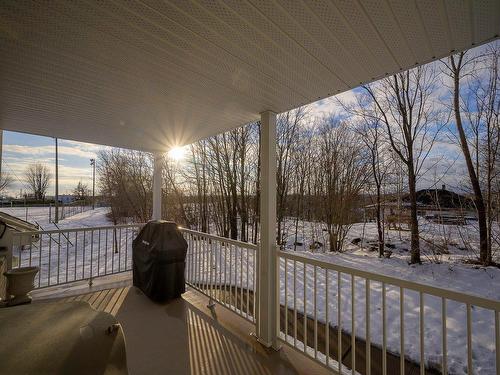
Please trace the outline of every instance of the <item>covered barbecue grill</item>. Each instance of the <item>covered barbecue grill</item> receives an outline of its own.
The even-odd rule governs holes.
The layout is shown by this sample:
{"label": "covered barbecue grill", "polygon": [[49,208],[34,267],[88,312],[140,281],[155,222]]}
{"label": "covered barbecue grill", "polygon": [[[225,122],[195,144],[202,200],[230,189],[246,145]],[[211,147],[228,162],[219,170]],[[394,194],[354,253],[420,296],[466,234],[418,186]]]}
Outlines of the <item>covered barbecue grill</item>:
{"label": "covered barbecue grill", "polygon": [[181,294],[185,292],[185,261],[187,249],[187,243],[175,223],[166,221],[150,221],[143,228],[133,242],[133,284],[144,292],[151,299],[159,302],[180,297]]}

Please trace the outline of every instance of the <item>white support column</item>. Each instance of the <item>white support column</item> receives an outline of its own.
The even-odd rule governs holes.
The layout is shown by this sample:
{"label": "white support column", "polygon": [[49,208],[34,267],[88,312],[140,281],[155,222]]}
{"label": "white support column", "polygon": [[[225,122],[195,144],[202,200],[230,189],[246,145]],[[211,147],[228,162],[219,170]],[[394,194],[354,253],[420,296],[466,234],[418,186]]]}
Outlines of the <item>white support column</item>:
{"label": "white support column", "polygon": [[276,192],[277,188],[276,175],[276,113],[269,111],[261,113],[261,125],[260,129],[261,139],[261,169],[260,192],[260,239],[259,254],[258,287],[257,338],[259,342],[268,347],[278,348],[277,343],[277,264],[276,241]]}
{"label": "white support column", "polygon": [[153,179],[153,207],[152,220],[160,220],[162,215],[162,193],[161,189],[162,185],[162,176],[163,164],[164,160],[163,157],[163,153],[158,152],[154,154]]}

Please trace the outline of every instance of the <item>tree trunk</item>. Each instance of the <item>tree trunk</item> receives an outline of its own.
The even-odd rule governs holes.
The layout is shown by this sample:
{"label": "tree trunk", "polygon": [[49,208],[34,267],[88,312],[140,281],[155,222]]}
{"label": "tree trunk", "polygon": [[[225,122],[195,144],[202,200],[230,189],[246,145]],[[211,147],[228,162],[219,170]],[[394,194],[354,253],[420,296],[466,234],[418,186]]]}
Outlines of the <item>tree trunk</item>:
{"label": "tree trunk", "polygon": [[419,233],[417,212],[416,189],[416,178],[413,167],[413,163],[411,159],[408,165],[409,189],[409,197],[411,206],[410,215],[411,242],[411,255],[410,264],[417,264],[421,263],[420,255],[419,240]]}
{"label": "tree trunk", "polygon": [[331,252],[336,252],[337,250],[337,237],[336,232],[335,234],[331,225],[328,230],[329,235],[330,249]]}
{"label": "tree trunk", "polygon": [[382,257],[384,256],[384,237],[381,218],[381,191],[380,184],[377,184],[377,195],[376,220],[377,222],[378,240],[379,256]]}
{"label": "tree trunk", "polygon": [[461,118],[460,107],[460,80],[461,58],[458,65],[456,66],[452,56],[452,61],[454,84],[454,97],[453,101],[456,124],[459,135],[462,150],[467,167],[470,180],[474,194],[474,198],[478,219],[480,242],[480,262],[487,265],[489,260],[488,237],[487,222],[486,211],[481,189],[477,174],[473,164]]}
{"label": "tree trunk", "polygon": [[256,245],[259,239],[258,232],[259,232],[260,212],[260,187],[261,155],[261,148],[260,127],[260,123],[258,123],[257,130],[258,149],[257,162],[256,180],[255,189],[254,215],[253,222],[254,226],[253,239],[253,243]]}

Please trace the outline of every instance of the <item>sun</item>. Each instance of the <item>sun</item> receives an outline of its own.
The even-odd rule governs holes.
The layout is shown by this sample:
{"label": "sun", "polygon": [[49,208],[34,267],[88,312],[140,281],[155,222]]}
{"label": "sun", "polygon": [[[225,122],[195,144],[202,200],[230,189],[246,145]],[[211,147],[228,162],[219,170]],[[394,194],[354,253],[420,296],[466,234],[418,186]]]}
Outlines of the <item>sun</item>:
{"label": "sun", "polygon": [[185,147],[174,147],[168,152],[168,156],[172,159],[176,161],[179,161],[183,159],[185,155],[186,151]]}

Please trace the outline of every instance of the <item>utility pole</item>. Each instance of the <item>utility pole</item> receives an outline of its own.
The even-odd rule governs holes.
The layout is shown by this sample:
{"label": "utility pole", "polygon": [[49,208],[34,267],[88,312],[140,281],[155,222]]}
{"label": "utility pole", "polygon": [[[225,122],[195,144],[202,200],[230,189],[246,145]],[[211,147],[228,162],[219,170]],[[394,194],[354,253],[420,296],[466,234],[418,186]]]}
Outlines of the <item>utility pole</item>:
{"label": "utility pole", "polygon": [[93,182],[92,191],[92,208],[94,211],[95,207],[95,169],[96,165],[94,157],[90,159],[90,164],[93,168],[92,175]]}
{"label": "utility pole", "polygon": [[59,221],[59,212],[58,208],[59,204],[59,199],[58,178],[58,138],[55,138],[55,213],[54,222],[57,224]]}

